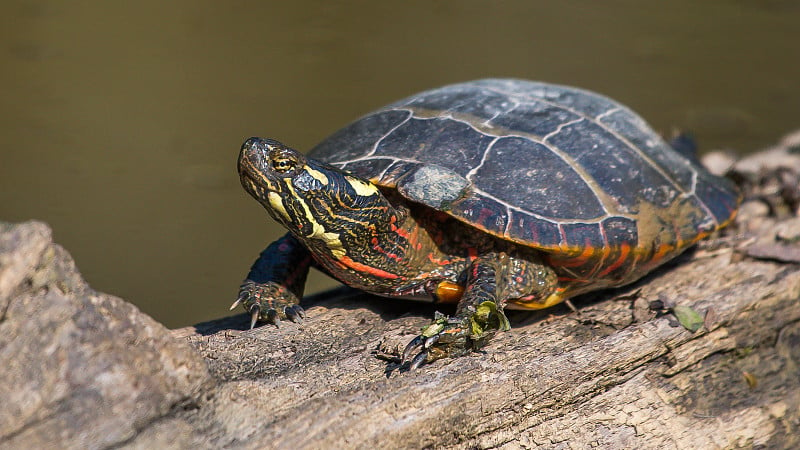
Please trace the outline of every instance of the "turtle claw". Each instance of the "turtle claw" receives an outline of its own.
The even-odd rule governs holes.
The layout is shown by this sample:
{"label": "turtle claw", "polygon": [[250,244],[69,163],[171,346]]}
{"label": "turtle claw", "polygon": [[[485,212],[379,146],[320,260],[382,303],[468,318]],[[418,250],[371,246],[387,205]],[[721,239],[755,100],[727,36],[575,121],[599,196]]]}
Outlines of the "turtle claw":
{"label": "turtle claw", "polygon": [[250,308],[251,310],[251,318],[250,329],[253,329],[258,320],[260,312],[260,311],[257,304],[255,304]]}
{"label": "turtle claw", "polygon": [[245,288],[245,284],[243,284],[240,288],[240,292],[238,298],[232,304],[229,309],[231,311],[233,310],[248,298],[251,293],[251,291],[250,290]]}
{"label": "turtle claw", "polygon": [[258,303],[251,306],[252,318],[251,329],[259,319],[272,324],[279,328],[280,328],[283,318],[298,324],[302,324],[306,315],[305,311],[300,305],[289,305],[281,309],[270,308],[263,311]]}
{"label": "turtle claw", "polygon": [[299,324],[302,323],[305,316],[305,311],[301,306],[297,305],[292,305],[284,308],[284,313],[287,318],[291,321]]}
{"label": "turtle claw", "polygon": [[232,304],[231,310],[242,304],[251,317],[250,328],[253,329],[259,320],[271,323],[279,328],[283,318],[296,323],[301,323],[305,317],[305,310],[297,304],[297,297],[282,286],[273,282],[263,283],[257,283],[251,280],[246,280],[241,286],[237,300]]}
{"label": "turtle claw", "polygon": [[425,363],[428,357],[428,351],[423,350],[414,357],[410,362],[408,370],[411,371],[415,370]]}
{"label": "turtle claw", "polygon": [[278,311],[274,309],[269,309],[266,314],[266,320],[271,323],[275,325],[276,328],[280,328],[281,320],[279,316]]}
{"label": "turtle claw", "polygon": [[420,335],[421,336],[416,336],[413,340],[408,343],[403,352],[401,362],[404,363],[409,360],[409,356],[417,350],[423,347],[424,341],[424,337]]}
{"label": "turtle claw", "polygon": [[435,344],[440,340],[441,336],[441,334],[436,334],[426,339],[424,343],[424,348],[427,349],[434,345]]}
{"label": "turtle claw", "polygon": [[427,338],[421,335],[414,338],[404,349],[401,362],[404,363],[409,360],[410,355],[418,350],[421,350],[410,361],[408,369],[410,371],[415,370],[428,361],[429,356],[430,354],[428,350],[440,341],[441,335],[437,334]]}

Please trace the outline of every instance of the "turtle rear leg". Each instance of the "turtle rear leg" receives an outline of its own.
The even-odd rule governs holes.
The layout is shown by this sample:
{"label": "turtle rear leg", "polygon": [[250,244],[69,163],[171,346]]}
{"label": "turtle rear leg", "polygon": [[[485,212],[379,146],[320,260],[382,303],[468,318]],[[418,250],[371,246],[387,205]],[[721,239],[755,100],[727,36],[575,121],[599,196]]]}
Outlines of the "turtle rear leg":
{"label": "turtle rear leg", "polygon": [[511,327],[503,311],[505,297],[498,296],[498,271],[502,272],[503,257],[489,257],[474,260],[468,270],[466,288],[464,294],[457,307],[456,314],[451,318],[439,313],[431,324],[422,329],[421,334],[409,343],[403,353],[403,361],[407,361],[413,353],[419,351],[410,361],[410,371],[424,363],[447,357],[454,357],[463,355],[480,348],[498,331],[506,331]]}
{"label": "turtle rear leg", "polygon": [[247,277],[240,286],[238,298],[233,304],[231,310],[241,304],[252,316],[251,329],[259,319],[278,325],[283,318],[300,324],[305,316],[305,312],[299,304],[310,267],[313,263],[313,258],[306,248],[289,233],[269,245],[260,255],[251,268]]}

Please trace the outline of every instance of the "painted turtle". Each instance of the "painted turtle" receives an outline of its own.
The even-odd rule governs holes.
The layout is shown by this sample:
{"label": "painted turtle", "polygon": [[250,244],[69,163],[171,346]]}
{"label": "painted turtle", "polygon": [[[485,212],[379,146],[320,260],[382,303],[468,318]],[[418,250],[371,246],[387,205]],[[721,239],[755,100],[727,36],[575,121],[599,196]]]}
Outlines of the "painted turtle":
{"label": "painted turtle", "polygon": [[329,137],[305,156],[274,140],[250,137],[242,146],[237,166],[243,187],[290,231],[264,250],[242,285],[238,300],[256,321],[302,320],[304,313],[298,303],[309,267],[315,266],[349,286],[382,296],[458,303],[454,317],[439,315],[408,345],[402,358],[413,368],[441,357],[462,355],[485,344],[496,331],[510,328],[502,308],[546,309],[577,294],[633,282],[732,220],[740,199],[734,184],[710,173],[668,145],[634,112],[606,97],[576,88],[520,80],[488,79],[452,85],[416,94],[365,116]]}

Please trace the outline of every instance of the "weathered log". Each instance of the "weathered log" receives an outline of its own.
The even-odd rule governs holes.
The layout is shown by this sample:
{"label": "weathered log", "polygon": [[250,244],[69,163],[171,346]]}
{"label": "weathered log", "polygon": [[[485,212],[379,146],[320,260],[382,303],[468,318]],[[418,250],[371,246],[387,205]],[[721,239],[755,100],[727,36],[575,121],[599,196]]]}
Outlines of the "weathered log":
{"label": "weathered log", "polygon": [[[564,307],[533,313],[511,312],[512,331],[497,335],[481,353],[428,365],[405,373],[392,358],[434,314],[432,305],[383,299],[341,290],[307,303],[307,321],[249,329],[249,319],[243,314],[170,332],[120,299],[92,291],[80,277],[67,253],[52,241],[45,225],[34,223],[0,227],[0,395],[0,447],[15,448],[52,445],[64,447],[401,448],[663,448],[800,447],[800,261],[793,259],[799,245],[790,188],[771,192],[761,164],[753,170],[740,165],[738,175],[751,178],[747,201],[735,225],[634,285],[575,299],[577,314]],[[704,326],[693,333],[680,324],[671,311],[685,306],[705,317]],[[797,135],[781,143],[782,167],[800,173],[800,156],[791,152],[800,140]]]}
{"label": "weathered log", "polygon": [[177,409],[193,404],[200,394],[211,389],[214,383],[204,362],[190,346],[171,337],[167,329],[124,300],[94,291],[84,282],[67,251],[52,242],[50,229],[43,223],[33,222],[11,225],[0,222],[0,385],[0,448],[101,448],[113,446],[135,438]]}

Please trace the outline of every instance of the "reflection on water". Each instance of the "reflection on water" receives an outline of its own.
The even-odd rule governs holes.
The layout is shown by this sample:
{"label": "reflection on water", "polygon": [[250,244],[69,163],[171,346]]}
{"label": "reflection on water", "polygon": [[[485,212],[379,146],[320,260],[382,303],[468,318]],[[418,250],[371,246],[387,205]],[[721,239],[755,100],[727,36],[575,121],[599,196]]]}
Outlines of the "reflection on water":
{"label": "reflection on water", "polygon": [[[56,239],[70,250],[93,287],[125,297],[171,327],[225,315],[242,277],[263,246],[281,233],[259,206],[239,188],[235,165],[239,144],[250,135],[274,136],[298,148],[308,148],[339,127],[375,107],[420,90],[452,82],[489,76],[510,76],[576,85],[605,93],[631,106],[665,133],[676,127],[691,128],[705,147],[725,147],[743,151],[768,143],[800,123],[800,75],[800,9],[795,1],[743,2],[674,2],[661,12],[645,2],[502,2],[410,2],[398,3],[262,2],[228,4],[211,1],[137,3],[29,1],[8,1],[0,18],[2,26],[2,155],[0,161],[0,218],[15,221],[38,218],[54,226]],[[320,276],[313,279],[308,292],[333,283]]]}

